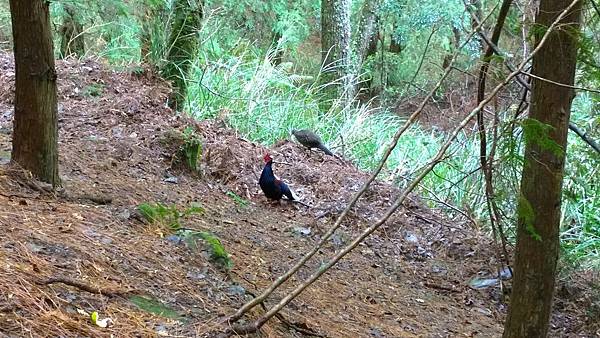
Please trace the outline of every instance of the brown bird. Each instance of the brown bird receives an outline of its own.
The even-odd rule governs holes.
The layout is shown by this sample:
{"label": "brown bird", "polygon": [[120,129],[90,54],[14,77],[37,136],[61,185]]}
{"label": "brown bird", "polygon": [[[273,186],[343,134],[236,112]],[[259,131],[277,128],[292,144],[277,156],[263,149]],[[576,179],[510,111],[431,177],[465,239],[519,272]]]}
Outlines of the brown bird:
{"label": "brown bird", "polygon": [[322,150],[325,154],[333,156],[333,154],[323,143],[319,136],[313,132],[307,129],[301,130],[293,130],[292,133],[298,141],[300,143],[304,146],[310,149],[315,148]]}

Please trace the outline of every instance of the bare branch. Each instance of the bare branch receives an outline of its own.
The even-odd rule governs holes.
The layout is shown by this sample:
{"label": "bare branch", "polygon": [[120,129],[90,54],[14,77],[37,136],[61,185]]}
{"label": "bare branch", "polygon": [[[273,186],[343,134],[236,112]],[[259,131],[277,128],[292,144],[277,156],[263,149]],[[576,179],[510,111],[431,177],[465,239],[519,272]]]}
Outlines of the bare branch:
{"label": "bare branch", "polygon": [[583,87],[569,85],[550,80],[533,74],[529,72],[522,71],[521,73],[541,81],[553,84],[558,86],[577,90],[591,92],[600,94],[600,90]]}
{"label": "bare branch", "polygon": [[594,140],[589,137],[582,131],[573,123],[569,121],[569,128],[573,131],[581,138],[591,147],[597,152],[600,154],[600,145]]}

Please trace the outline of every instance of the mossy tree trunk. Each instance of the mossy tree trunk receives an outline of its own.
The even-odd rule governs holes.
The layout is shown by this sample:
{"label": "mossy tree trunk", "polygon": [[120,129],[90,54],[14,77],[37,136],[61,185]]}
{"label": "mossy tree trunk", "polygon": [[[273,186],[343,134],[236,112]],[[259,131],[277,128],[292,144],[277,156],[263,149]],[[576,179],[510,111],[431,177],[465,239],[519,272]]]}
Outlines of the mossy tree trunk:
{"label": "mossy tree trunk", "polygon": [[201,23],[203,15],[203,2],[199,0],[175,0],[174,7],[174,20],[170,32],[169,45],[169,50],[167,54],[167,63],[162,72],[163,77],[171,82],[173,86],[173,92],[170,99],[170,106],[174,109],[181,109],[184,105],[187,94],[187,78],[199,45],[199,39],[198,32],[201,27]]}
{"label": "mossy tree trunk", "polygon": [[37,178],[51,184],[55,187],[60,185],[58,167],[57,77],[55,66],[48,2],[43,0],[10,0],[10,6],[14,46],[15,68],[16,73],[14,125],[12,137],[12,161],[28,170]]}
{"label": "mossy tree trunk", "polygon": [[61,39],[60,56],[63,58],[70,55],[83,56],[85,51],[85,47],[83,29],[83,25],[77,20],[75,10],[71,5],[65,4],[64,11],[65,9],[65,15],[63,19],[63,23],[59,30]]}
{"label": "mossy tree trunk", "polygon": [[379,4],[379,0],[366,0],[361,10],[359,25],[357,31],[356,45],[355,49],[359,65],[363,63],[368,56],[374,54],[376,50],[378,25],[377,14]]}
{"label": "mossy tree trunk", "polygon": [[354,79],[351,58],[351,49],[350,0],[321,0],[321,41],[322,63],[325,70],[322,80],[325,84],[336,79],[342,79],[341,85],[336,87],[337,94],[346,103],[352,100],[354,94],[353,81]]}
{"label": "mossy tree trunk", "polygon": [[[531,106],[528,120],[524,122],[525,146],[525,160],[521,183],[520,194],[517,212],[518,224],[513,289],[510,299],[509,313],[505,324],[504,337],[547,337],[552,305],[559,248],[559,227],[561,216],[561,195],[570,111],[574,93],[573,89],[539,80],[533,79]],[[550,33],[549,38],[533,59],[533,74],[560,84],[573,85],[577,53],[577,37],[579,28],[581,1],[560,23],[557,30]],[[571,0],[541,0],[536,23],[537,27],[536,43],[546,31],[541,27],[549,27],[559,14],[570,5]]]}

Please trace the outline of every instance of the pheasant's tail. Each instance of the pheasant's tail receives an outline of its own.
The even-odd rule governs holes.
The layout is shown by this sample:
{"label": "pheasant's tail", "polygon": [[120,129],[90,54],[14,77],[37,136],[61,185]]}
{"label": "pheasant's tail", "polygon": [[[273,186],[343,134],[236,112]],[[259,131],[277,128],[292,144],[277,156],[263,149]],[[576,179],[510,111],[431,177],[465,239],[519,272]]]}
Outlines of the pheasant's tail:
{"label": "pheasant's tail", "polygon": [[334,156],[334,154],[325,146],[321,144],[318,148],[324,152],[326,154],[332,156]]}

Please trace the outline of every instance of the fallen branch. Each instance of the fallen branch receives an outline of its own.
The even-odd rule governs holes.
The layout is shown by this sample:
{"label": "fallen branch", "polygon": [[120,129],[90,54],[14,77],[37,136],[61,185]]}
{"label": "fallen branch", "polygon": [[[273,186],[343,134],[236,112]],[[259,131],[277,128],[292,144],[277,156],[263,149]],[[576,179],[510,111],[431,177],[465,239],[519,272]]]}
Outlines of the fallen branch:
{"label": "fallen branch", "polygon": [[57,276],[44,279],[40,279],[33,281],[39,285],[47,285],[51,284],[60,283],[77,288],[84,291],[95,294],[99,294],[109,296],[122,296],[133,292],[135,290],[129,290],[107,289],[106,288],[102,289],[85,283],[74,279],[69,277]]}
{"label": "fallen branch", "polygon": [[424,285],[425,286],[429,288],[439,289],[440,290],[458,293],[459,292],[461,292],[461,290],[451,286],[446,286],[433,283],[429,282],[425,282]]}

